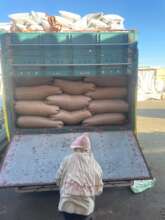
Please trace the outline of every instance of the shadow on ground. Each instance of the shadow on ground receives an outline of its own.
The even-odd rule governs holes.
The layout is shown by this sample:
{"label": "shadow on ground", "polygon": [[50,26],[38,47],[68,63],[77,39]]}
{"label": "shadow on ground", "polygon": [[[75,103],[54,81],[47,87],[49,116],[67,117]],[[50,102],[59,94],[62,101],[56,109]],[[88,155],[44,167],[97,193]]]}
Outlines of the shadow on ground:
{"label": "shadow on ground", "polygon": [[151,154],[160,154],[161,156],[161,153],[165,153],[165,132],[159,132],[155,131],[157,132],[144,133],[140,133],[140,131],[137,136],[140,142],[141,148],[142,148],[144,153]]}

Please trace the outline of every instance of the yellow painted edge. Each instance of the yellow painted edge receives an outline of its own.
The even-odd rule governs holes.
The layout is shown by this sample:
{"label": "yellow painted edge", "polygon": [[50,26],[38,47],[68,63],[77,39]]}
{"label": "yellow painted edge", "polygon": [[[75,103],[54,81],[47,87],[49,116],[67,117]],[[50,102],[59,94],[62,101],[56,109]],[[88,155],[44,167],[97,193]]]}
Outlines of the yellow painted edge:
{"label": "yellow painted edge", "polygon": [[4,93],[2,93],[3,108],[3,112],[4,120],[5,127],[6,135],[8,142],[10,142],[10,131],[8,121],[8,116],[6,104],[6,98]]}

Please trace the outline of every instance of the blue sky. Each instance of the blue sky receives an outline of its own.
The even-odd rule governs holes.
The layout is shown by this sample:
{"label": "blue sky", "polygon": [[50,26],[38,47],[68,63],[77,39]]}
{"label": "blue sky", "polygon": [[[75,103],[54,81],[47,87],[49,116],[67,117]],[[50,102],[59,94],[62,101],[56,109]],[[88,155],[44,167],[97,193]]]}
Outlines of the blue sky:
{"label": "blue sky", "polygon": [[33,10],[46,12],[51,15],[56,15],[58,12],[58,10],[66,10],[74,12],[83,15],[87,13],[101,11],[108,13],[119,14],[125,18],[125,25],[127,29],[137,29],[139,33],[139,65],[160,66],[165,66],[165,0],[100,0],[90,0],[86,1],[66,0],[30,0],[26,1],[14,0],[0,0],[0,22],[8,21],[8,14],[18,12],[27,12]]}

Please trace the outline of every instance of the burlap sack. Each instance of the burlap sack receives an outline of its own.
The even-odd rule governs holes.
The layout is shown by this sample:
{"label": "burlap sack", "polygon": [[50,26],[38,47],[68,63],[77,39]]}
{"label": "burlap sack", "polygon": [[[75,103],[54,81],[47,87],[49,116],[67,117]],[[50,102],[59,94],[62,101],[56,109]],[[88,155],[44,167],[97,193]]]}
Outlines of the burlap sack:
{"label": "burlap sack", "polygon": [[125,76],[100,76],[98,77],[87,77],[83,80],[86,82],[94,83],[96,86],[105,87],[112,86],[110,87],[125,86],[127,85],[127,77]]}
{"label": "burlap sack", "polygon": [[59,87],[44,85],[42,86],[26,87],[17,87],[15,90],[15,98],[18,100],[41,100],[48,96],[56,94],[61,94],[62,92]]}
{"label": "burlap sack", "polygon": [[14,78],[15,84],[17,86],[35,86],[44,85],[48,85],[53,83],[53,77],[16,77],[18,78]]}
{"label": "burlap sack", "polygon": [[17,118],[17,124],[19,127],[26,128],[62,128],[63,126],[63,122],[61,121],[55,121],[48,118],[36,116],[21,116]]}
{"label": "burlap sack", "polygon": [[93,83],[86,83],[82,81],[70,81],[58,79],[57,78],[54,82],[54,85],[61,88],[61,90],[65,93],[71,94],[74,95],[80,95],[85,93],[89,91],[94,91],[95,89],[95,87]]}
{"label": "burlap sack", "polygon": [[48,104],[52,104],[56,105],[65,110],[71,111],[78,110],[82,109],[89,105],[89,103],[91,99],[91,98],[81,95],[71,95],[64,94],[60,95],[48,96],[46,99],[46,103]]}
{"label": "burlap sack", "polygon": [[120,112],[127,112],[128,110],[128,103],[126,101],[122,100],[95,100],[91,102],[90,101],[89,107],[88,107],[91,112],[95,114],[101,113]]}
{"label": "burlap sack", "polygon": [[112,125],[123,124],[125,122],[126,118],[123,114],[119,113],[105,113],[103,114],[98,114],[93,116],[89,118],[84,120],[83,123],[83,125],[88,126],[105,125]]}
{"label": "burlap sack", "polygon": [[83,121],[83,120],[92,116],[92,114],[87,110],[82,110],[70,112],[68,111],[60,110],[58,114],[54,115],[51,115],[50,118],[54,120],[59,120],[64,122],[64,124],[73,125],[78,124]]}
{"label": "burlap sack", "polygon": [[59,107],[54,105],[48,105],[41,101],[16,101],[15,105],[15,109],[16,113],[23,115],[30,115],[47,116],[53,114],[57,114],[59,111]]}
{"label": "burlap sack", "polygon": [[110,88],[111,87],[106,87],[104,88],[96,88],[96,90],[91,92],[86,93],[86,95],[92,98],[93,99],[106,99],[121,98],[125,97],[127,94],[127,89],[123,87],[124,88],[120,87],[116,87]]}

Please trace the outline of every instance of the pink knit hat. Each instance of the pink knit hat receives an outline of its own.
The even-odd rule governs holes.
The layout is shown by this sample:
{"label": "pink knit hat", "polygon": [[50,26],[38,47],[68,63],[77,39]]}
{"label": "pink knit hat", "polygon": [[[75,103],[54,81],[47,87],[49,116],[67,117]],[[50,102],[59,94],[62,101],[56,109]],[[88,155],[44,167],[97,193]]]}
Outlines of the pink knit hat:
{"label": "pink knit hat", "polygon": [[76,138],[73,142],[70,147],[72,148],[70,149],[83,149],[89,151],[91,149],[91,145],[90,140],[88,134],[89,133],[83,133],[82,135]]}

